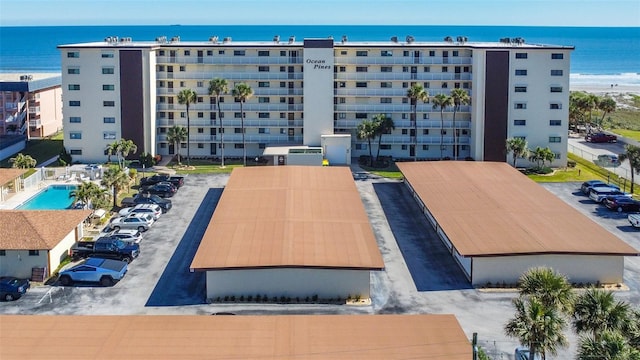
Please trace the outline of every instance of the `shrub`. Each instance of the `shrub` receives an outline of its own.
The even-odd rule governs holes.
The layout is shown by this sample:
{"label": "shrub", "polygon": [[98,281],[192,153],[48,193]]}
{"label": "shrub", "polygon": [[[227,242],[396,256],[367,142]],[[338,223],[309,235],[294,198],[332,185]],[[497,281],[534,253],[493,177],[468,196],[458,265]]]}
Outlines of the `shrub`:
{"label": "shrub", "polygon": [[567,167],[572,168],[573,168],[577,165],[576,161],[571,160],[567,160]]}
{"label": "shrub", "polygon": [[235,302],[236,300],[235,294],[234,296],[233,294],[230,298],[231,302]]}
{"label": "shrub", "polygon": [[137,175],[137,170],[135,169],[129,169],[129,177],[132,179],[136,179]]}
{"label": "shrub", "polygon": [[261,302],[262,298],[260,294],[256,295],[256,302]]}
{"label": "shrub", "polygon": [[241,295],[239,299],[240,302],[244,302],[244,295]]}
{"label": "shrub", "polygon": [[224,296],[224,300],[225,302],[229,301],[229,296],[227,295]]}
{"label": "shrub", "polygon": [[319,301],[318,300],[318,295],[316,294],[315,293],[312,297],[312,301],[315,302]]}
{"label": "shrub", "polygon": [[250,294],[247,298],[247,302],[252,302],[253,298],[252,294],[251,296]]}

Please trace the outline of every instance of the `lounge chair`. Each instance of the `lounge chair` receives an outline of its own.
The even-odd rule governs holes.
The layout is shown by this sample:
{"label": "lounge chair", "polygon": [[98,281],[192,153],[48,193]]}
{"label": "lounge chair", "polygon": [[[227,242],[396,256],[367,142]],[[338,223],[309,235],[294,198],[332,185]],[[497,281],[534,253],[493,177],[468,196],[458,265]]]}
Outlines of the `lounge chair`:
{"label": "lounge chair", "polygon": [[70,177],[68,178],[66,182],[72,182],[76,180],[76,173],[72,173]]}

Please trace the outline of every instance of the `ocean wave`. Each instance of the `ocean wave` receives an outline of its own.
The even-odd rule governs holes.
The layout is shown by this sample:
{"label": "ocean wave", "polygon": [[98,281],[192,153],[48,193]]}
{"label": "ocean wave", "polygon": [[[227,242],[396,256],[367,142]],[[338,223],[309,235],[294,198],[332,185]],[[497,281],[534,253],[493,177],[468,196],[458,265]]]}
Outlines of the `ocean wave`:
{"label": "ocean wave", "polygon": [[640,86],[640,73],[630,73],[608,74],[599,74],[601,75],[588,74],[570,73],[570,83],[577,85],[585,85],[589,84],[600,85],[612,85],[627,86]]}

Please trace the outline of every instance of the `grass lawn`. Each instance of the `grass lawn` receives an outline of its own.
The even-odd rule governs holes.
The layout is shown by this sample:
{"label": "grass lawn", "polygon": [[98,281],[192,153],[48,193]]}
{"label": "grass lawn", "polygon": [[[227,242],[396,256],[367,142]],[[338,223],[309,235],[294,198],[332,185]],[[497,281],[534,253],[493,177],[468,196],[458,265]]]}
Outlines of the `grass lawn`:
{"label": "grass lawn", "polygon": [[[33,140],[28,141],[25,149],[20,152],[25,155],[29,155],[37,161],[37,165],[56,156],[63,150],[62,132],[49,139]],[[0,167],[7,168],[11,167],[10,158],[15,156],[16,154],[0,162]]]}
{"label": "grass lawn", "polygon": [[[190,170],[178,169],[177,163],[173,161],[167,166],[170,168],[175,169],[177,174],[183,175],[192,174],[220,174],[231,173],[232,169],[238,167],[243,167],[242,163],[237,161],[225,161],[225,167],[221,169],[221,164],[218,162],[213,162],[210,160],[191,160],[190,164],[196,169]],[[254,163],[248,161],[246,166],[254,166]],[[182,166],[186,165],[186,161],[182,161]]]}
{"label": "grass lawn", "polygon": [[637,141],[640,141],[640,131],[638,130],[617,129],[612,129],[611,131],[627,138],[633,139]]}

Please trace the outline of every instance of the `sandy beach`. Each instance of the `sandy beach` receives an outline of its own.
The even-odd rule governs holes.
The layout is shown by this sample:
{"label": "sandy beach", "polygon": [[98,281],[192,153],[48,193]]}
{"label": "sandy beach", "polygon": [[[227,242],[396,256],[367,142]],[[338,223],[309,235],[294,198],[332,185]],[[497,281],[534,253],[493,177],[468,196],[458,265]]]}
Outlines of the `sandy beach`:
{"label": "sandy beach", "polygon": [[631,94],[640,95],[640,85],[616,84],[612,87],[610,83],[609,85],[603,84],[575,83],[570,83],[570,91],[582,91],[595,94],[601,96],[609,95],[612,96],[624,94]]}

